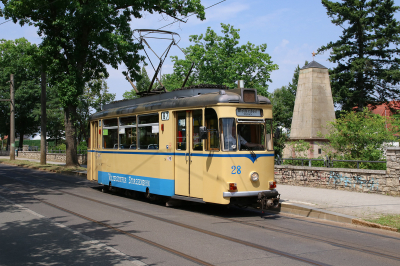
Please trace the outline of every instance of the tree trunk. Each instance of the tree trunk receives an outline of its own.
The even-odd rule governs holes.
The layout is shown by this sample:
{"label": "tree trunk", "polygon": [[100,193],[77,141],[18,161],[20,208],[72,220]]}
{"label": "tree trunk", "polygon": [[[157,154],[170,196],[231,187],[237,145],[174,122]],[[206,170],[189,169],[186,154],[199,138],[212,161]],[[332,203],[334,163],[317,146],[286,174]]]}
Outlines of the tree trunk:
{"label": "tree trunk", "polygon": [[76,107],[74,106],[68,106],[68,107],[64,109],[65,121],[65,130],[66,152],[66,166],[78,166],[77,147],[75,123],[76,117]]}

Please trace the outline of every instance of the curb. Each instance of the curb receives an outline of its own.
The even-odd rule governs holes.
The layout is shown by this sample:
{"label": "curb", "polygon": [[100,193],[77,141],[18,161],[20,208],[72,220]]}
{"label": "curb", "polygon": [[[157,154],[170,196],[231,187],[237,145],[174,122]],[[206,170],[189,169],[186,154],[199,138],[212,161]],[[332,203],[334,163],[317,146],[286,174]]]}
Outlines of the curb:
{"label": "curb", "polygon": [[351,224],[353,219],[355,219],[355,217],[324,210],[323,209],[315,208],[303,205],[291,203],[282,202],[281,204],[279,212],[295,214],[296,215],[326,220],[344,223],[348,223]]}
{"label": "curb", "polygon": [[396,232],[398,232],[398,229],[383,225],[362,220],[355,217],[342,214],[321,209],[293,203],[281,202],[279,209],[277,212],[288,213],[301,216],[332,221],[351,224],[363,226],[372,228],[376,228]]}

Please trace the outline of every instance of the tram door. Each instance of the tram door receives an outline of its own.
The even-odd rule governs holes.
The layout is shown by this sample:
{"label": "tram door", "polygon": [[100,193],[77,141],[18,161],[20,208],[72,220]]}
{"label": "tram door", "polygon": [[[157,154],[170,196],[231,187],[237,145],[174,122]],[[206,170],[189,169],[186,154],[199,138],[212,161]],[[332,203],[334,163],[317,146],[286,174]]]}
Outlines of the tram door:
{"label": "tram door", "polygon": [[90,166],[90,170],[91,180],[96,180],[98,179],[97,174],[97,169],[96,164],[97,166],[96,157],[97,153],[93,151],[97,151],[98,147],[98,122],[96,121],[94,122],[92,122],[92,126],[91,143],[91,148],[92,152],[88,153],[88,158],[90,158],[90,163],[89,161]]}
{"label": "tram door", "polygon": [[202,142],[199,138],[199,128],[202,124],[202,110],[192,110],[188,111],[182,111],[176,112],[175,119],[176,117],[175,147],[176,151],[175,155],[175,194],[179,195],[199,198],[203,198],[203,192],[202,194],[203,184],[202,173],[203,171],[202,164],[203,157],[199,156],[194,156],[198,153],[202,153]]}

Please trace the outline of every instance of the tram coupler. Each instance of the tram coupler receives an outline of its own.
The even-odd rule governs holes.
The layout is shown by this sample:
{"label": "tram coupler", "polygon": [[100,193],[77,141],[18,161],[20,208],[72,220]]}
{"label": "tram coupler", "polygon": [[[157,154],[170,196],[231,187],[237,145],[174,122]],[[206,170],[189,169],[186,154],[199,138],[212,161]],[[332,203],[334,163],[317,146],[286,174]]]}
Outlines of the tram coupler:
{"label": "tram coupler", "polygon": [[275,190],[271,191],[267,191],[259,192],[258,195],[258,202],[262,203],[261,204],[261,209],[275,209],[279,207],[280,194]]}

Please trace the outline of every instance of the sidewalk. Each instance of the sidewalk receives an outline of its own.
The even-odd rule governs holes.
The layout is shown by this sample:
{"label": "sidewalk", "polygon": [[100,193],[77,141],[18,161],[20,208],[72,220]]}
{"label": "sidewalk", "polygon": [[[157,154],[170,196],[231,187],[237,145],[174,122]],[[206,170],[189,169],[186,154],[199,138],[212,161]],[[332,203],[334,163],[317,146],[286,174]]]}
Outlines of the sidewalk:
{"label": "sidewalk", "polygon": [[289,204],[300,205],[309,208],[316,208],[323,211],[334,212],[363,219],[376,218],[381,215],[388,214],[400,214],[400,197],[396,197],[369,193],[362,193],[328,189],[283,185],[278,184],[277,189],[281,196],[281,202]]}

